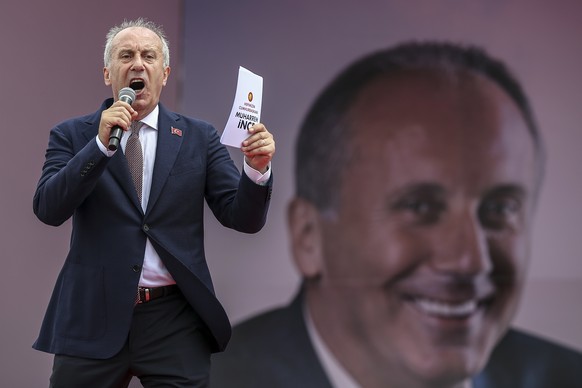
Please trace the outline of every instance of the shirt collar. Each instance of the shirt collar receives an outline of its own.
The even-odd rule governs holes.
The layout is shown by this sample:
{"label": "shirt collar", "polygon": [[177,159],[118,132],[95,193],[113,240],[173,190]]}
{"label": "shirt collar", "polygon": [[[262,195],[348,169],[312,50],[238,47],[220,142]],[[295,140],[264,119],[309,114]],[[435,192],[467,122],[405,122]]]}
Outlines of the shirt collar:
{"label": "shirt collar", "polygon": [[321,338],[305,304],[303,307],[305,323],[306,324],[308,333],[315,350],[324,370],[330,381],[333,387],[357,388],[361,387],[348,372],[339,362]]}
{"label": "shirt collar", "polygon": [[158,128],[159,107],[159,104],[155,106],[154,110],[141,120],[142,123],[145,124],[149,127],[157,130]]}

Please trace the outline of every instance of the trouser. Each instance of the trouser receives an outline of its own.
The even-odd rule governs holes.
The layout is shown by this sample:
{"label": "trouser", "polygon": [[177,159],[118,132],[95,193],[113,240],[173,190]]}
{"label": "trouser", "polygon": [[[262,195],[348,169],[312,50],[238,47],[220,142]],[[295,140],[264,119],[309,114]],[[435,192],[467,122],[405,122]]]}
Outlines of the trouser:
{"label": "trouser", "polygon": [[132,376],[137,376],[144,387],[176,387],[191,388],[208,386],[210,363],[210,348],[208,344],[208,336],[205,326],[180,292],[137,305],[134,310],[132,323],[128,338],[120,352],[111,358],[102,360],[59,355],[55,355],[50,384],[50,388],[115,388],[128,386]]}

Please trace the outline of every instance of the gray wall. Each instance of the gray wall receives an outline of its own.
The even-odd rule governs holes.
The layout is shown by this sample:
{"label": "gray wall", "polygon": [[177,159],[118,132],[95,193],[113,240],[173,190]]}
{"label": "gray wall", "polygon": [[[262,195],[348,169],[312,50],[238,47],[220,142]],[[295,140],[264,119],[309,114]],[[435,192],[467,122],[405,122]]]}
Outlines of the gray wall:
{"label": "gray wall", "polygon": [[[529,283],[517,322],[521,326],[582,349],[582,309],[578,300],[582,292],[582,239],[578,230],[581,214],[582,182],[576,169],[582,162],[578,148],[582,141],[581,121],[582,82],[578,68],[582,60],[581,28],[582,2],[561,0],[497,0],[469,1],[447,0],[289,1],[163,0],[81,2],[73,0],[4,2],[0,16],[0,40],[4,55],[0,65],[2,91],[0,105],[3,141],[0,153],[0,242],[3,276],[0,286],[1,329],[0,374],[4,386],[29,388],[47,386],[52,357],[31,349],[55,280],[67,250],[70,224],[55,228],[42,225],[31,212],[32,194],[41,169],[50,128],[63,119],[93,111],[111,92],[102,82],[102,51],[106,29],[126,18],[146,16],[165,26],[171,41],[173,72],[161,99],[171,108],[211,121],[221,131],[232,103],[239,64],[264,76],[263,120],[276,137],[278,147],[274,162],[276,185],[268,224],[262,232],[251,237],[226,230],[207,216],[207,252],[218,293],[234,321],[287,301],[296,289],[298,279],[289,254],[285,215],[286,204],[293,192],[292,174],[292,150],[298,125],[314,96],[335,73],[359,55],[408,38],[441,38],[478,43],[504,59],[515,69],[527,88],[551,152],[548,174],[538,215]],[[235,150],[232,156],[239,162],[242,156]]]}
{"label": "gray wall", "polygon": [[[104,99],[111,96],[111,89],[104,85],[102,76],[104,37],[110,26],[140,16],[149,17],[164,25],[174,48],[173,65],[179,65],[182,21],[182,0],[99,1],[51,0],[3,1],[0,16],[0,46],[3,54],[0,63],[0,109],[2,141],[0,156],[0,254],[2,261],[2,272],[0,284],[0,385],[4,387],[27,388],[47,387],[52,361],[52,356],[30,349],[35,339],[58,272],[66,255],[70,231],[70,222],[56,229],[40,223],[32,213],[32,196],[41,171],[50,128],[63,119],[95,111]],[[177,108],[180,66],[176,66],[162,97],[173,110]]]}

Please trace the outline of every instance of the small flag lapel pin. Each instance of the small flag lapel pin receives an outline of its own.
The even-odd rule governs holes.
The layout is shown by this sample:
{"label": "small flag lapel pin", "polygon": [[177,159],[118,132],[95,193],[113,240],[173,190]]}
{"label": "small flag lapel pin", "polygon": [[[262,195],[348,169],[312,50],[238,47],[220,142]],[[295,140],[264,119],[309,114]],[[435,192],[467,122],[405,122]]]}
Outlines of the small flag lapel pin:
{"label": "small flag lapel pin", "polygon": [[174,135],[176,135],[180,137],[182,136],[182,130],[174,127],[171,127],[171,133]]}

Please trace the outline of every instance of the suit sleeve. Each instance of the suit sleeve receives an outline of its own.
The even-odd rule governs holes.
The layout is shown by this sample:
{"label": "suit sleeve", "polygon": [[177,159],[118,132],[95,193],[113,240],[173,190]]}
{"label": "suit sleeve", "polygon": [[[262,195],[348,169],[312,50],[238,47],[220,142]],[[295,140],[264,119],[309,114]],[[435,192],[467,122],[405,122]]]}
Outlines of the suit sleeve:
{"label": "suit sleeve", "polygon": [[51,130],[49,142],[41,175],[33,199],[33,210],[37,217],[44,223],[56,226],[61,224],[71,217],[75,210],[91,192],[95,186],[109,159],[99,149],[95,139],[87,140],[73,139],[71,132],[76,129],[74,123],[60,125]]}
{"label": "suit sleeve", "polygon": [[262,186],[251,181],[244,173],[240,173],[234,164],[225,146],[221,144],[217,132],[212,130],[209,140],[207,173],[205,198],[212,212],[222,225],[246,233],[255,233],[261,230],[266,221],[271,195],[273,177],[271,177],[266,185]]}

